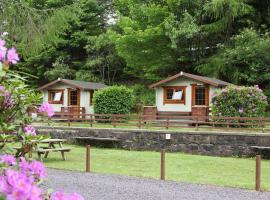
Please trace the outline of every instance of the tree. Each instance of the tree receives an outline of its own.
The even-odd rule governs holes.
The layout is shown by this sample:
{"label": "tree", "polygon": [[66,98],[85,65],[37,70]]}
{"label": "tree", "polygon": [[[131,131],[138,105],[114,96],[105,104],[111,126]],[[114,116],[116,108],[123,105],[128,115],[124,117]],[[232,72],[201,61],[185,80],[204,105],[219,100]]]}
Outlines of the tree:
{"label": "tree", "polygon": [[239,85],[260,85],[262,88],[267,90],[265,93],[270,96],[270,54],[269,56],[270,48],[270,37],[269,33],[261,34],[257,33],[254,29],[245,29],[239,34],[232,37],[229,45],[220,45],[218,53],[209,58],[205,60],[205,63],[198,67],[199,71],[205,74],[215,76]]}

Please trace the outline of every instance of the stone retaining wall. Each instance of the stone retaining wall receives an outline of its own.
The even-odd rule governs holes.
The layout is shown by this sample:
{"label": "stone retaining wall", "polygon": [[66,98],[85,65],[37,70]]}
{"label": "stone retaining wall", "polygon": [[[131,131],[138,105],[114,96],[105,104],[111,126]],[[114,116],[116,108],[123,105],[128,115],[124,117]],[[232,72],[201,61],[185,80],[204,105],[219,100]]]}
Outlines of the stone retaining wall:
{"label": "stone retaining wall", "polygon": [[[37,127],[39,133],[49,134],[54,138],[62,138],[70,140],[74,137],[90,137],[113,138],[120,139],[119,145],[121,148],[133,150],[152,150],[157,151],[164,147],[169,151],[178,152],[183,152],[206,155],[227,156],[252,156],[254,153],[250,146],[270,146],[270,134],[261,134],[257,133],[255,134],[247,133],[249,134],[239,133],[222,133],[204,132],[198,131],[194,132],[182,131],[168,131],[138,130],[116,129],[104,129],[86,128],[64,127]],[[167,140],[165,138],[165,134],[171,134],[171,139]]]}

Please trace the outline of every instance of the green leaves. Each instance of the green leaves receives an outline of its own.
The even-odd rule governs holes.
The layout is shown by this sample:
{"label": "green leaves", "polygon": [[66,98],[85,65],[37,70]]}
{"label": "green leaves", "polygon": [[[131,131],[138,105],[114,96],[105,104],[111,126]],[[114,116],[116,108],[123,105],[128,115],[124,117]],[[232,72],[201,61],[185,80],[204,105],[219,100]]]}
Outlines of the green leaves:
{"label": "green leaves", "polygon": [[129,89],[123,86],[112,86],[96,91],[94,94],[94,110],[96,114],[129,114],[133,105],[134,99],[133,95],[132,90]]}

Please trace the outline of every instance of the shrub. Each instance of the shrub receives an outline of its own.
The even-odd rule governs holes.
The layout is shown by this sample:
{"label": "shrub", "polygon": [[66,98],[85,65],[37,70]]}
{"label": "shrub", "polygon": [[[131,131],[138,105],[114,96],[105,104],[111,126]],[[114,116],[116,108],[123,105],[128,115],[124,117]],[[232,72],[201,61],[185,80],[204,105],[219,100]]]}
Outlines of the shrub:
{"label": "shrub", "polygon": [[94,105],[94,110],[95,114],[129,114],[134,102],[134,98],[133,95],[132,90],[127,88],[123,86],[112,86],[100,90],[94,93],[94,99],[93,97]]}
{"label": "shrub", "polygon": [[265,114],[266,108],[268,104],[267,101],[267,97],[263,93],[261,89],[257,86],[251,87],[228,86],[213,97],[212,104],[213,102],[212,111],[213,116],[239,117],[263,117]]}
{"label": "shrub", "polygon": [[131,88],[133,91],[135,97],[134,100],[134,106],[132,110],[136,112],[140,112],[142,109],[142,107],[148,105],[148,106],[156,104],[155,103],[155,91],[148,88],[144,85],[140,84],[136,84],[131,87]]}

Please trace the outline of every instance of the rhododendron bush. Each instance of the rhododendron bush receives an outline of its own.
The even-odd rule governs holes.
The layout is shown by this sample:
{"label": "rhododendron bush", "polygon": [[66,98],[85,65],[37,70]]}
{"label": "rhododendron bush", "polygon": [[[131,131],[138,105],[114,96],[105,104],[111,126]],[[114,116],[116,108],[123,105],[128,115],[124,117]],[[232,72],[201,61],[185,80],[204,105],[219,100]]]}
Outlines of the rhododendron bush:
{"label": "rhododendron bush", "polygon": [[228,86],[215,95],[212,100],[212,113],[214,116],[237,117],[263,117],[265,114],[267,104],[268,105],[267,101],[267,97],[264,95],[262,90],[258,86],[250,87]]}
{"label": "rhododendron bush", "polygon": [[48,191],[42,190],[39,186],[42,181],[42,179],[46,177],[47,173],[43,163],[36,161],[27,162],[24,157],[17,159],[13,156],[9,155],[1,155],[0,158],[0,199],[15,200],[83,200],[83,197],[76,193],[67,194],[61,191],[57,191],[49,193]]}
{"label": "rhododendron bush", "polygon": [[[38,107],[36,105],[40,104],[41,100],[41,95],[30,88],[25,84],[26,80],[25,78],[21,77],[18,73],[14,73],[10,68],[19,61],[19,57],[14,46],[8,49],[4,41],[0,39],[0,141],[1,143],[0,148],[0,152],[6,152],[10,151],[5,145],[7,140],[13,140],[21,142],[21,149],[17,152],[17,156],[23,156],[30,151],[33,144],[31,140],[35,139],[37,141],[44,138],[40,136],[36,136],[35,128],[31,126],[32,120],[42,120],[47,119],[53,115],[53,111],[51,105],[45,103]],[[45,117],[38,117],[34,119],[30,116],[29,116],[27,111],[31,108],[32,109],[36,107],[37,112],[42,113]]]}
{"label": "rhododendron bush", "polygon": [[[53,110],[50,104],[44,103],[39,106],[41,99],[41,95],[30,88],[25,84],[26,80],[17,73],[13,72],[10,68],[19,61],[19,57],[14,47],[8,49],[4,41],[0,39],[0,199],[15,200],[80,200],[84,199],[77,193],[67,194],[61,191],[52,192],[51,194],[41,189],[39,185],[46,176],[46,171],[43,163],[36,161],[32,161],[28,162],[25,158],[26,153],[31,153],[34,141],[38,142],[46,137],[39,135],[36,134],[36,129],[31,125],[33,121],[47,120],[54,115]],[[7,144],[8,141],[19,142],[22,146],[17,150],[16,155],[13,149],[9,148]],[[28,116],[28,109],[33,109],[40,113],[40,116]],[[15,154],[14,156],[9,154]]]}

